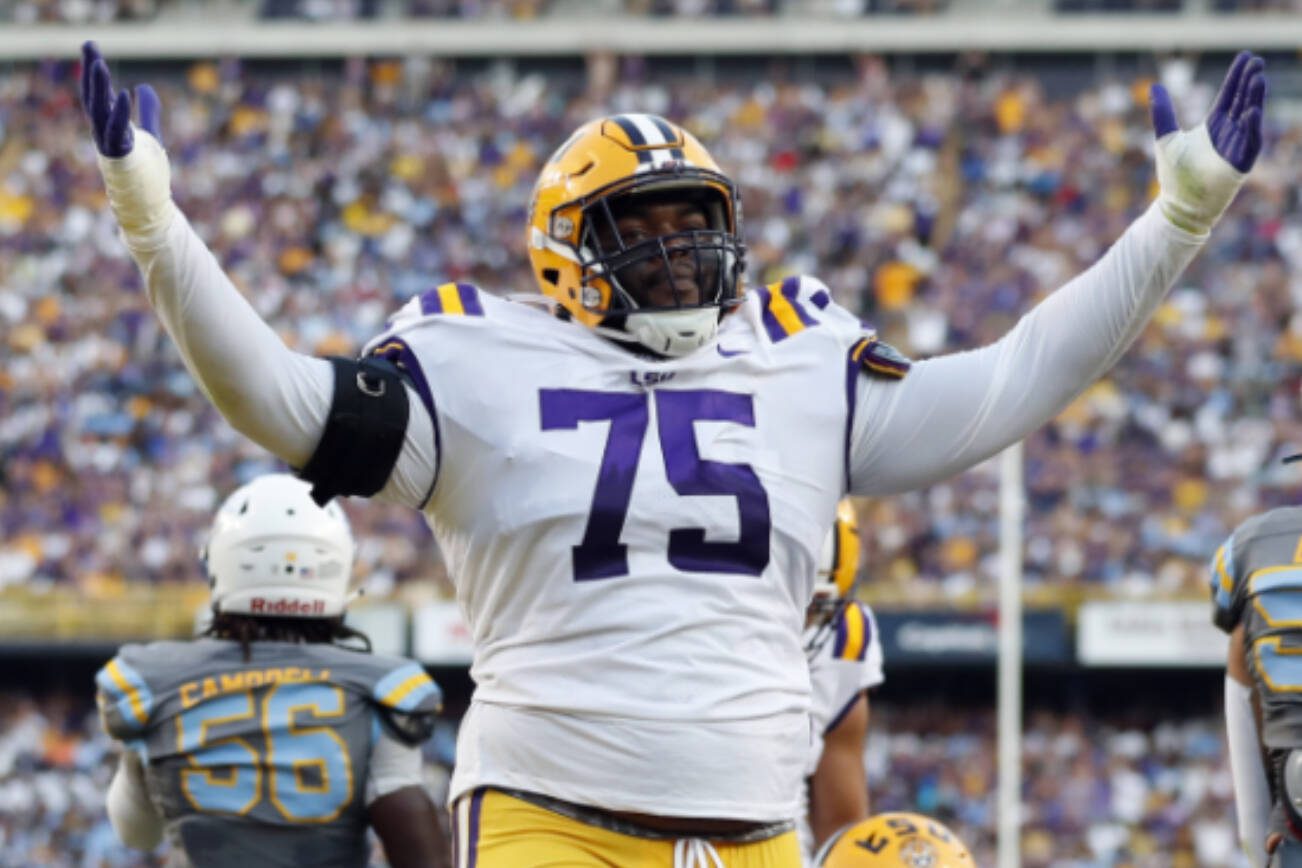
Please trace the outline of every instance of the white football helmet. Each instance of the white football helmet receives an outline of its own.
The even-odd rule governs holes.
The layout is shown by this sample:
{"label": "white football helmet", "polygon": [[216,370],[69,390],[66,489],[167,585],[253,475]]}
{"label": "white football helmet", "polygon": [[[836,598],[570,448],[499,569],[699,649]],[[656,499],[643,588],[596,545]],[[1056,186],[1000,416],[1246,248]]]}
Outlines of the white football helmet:
{"label": "white football helmet", "polygon": [[214,612],[270,617],[326,618],[341,615],[353,596],[351,576],[355,547],[346,516],[337,502],[332,501],[322,508],[310,496],[311,485],[288,474],[269,474],[256,479],[233,492],[218,510],[203,557],[211,588],[211,601]]}

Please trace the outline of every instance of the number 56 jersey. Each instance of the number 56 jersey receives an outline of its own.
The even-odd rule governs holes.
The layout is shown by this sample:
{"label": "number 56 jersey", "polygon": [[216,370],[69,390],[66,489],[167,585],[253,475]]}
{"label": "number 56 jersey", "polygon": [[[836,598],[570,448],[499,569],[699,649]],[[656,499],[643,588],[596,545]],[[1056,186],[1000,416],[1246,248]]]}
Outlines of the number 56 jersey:
{"label": "number 56 jersey", "polygon": [[1302,635],[1302,507],[1283,507],[1264,512],[1243,522],[1216,552],[1210,565],[1215,624],[1229,633],[1242,624],[1248,665],[1262,706],[1263,722],[1262,741],[1270,749],[1287,749],[1302,746]]}
{"label": "number 56 jersey", "polygon": [[717,343],[678,359],[647,359],[534,306],[491,297],[466,284],[446,284],[412,301],[367,348],[403,368],[434,421],[438,470],[423,508],[442,550],[474,641],[475,700],[462,725],[451,797],[483,785],[508,786],[605,808],[669,816],[780,820],[796,816],[802,769],[810,747],[809,680],[800,637],[817,554],[845,485],[854,388],[861,372],[898,379],[909,363],[879,343],[812,278],[793,278],[749,294],[741,307],[723,319]]}
{"label": "number 56 jersey", "polygon": [[440,691],[418,663],[321,644],[253,642],[248,662],[238,642],[206,638],[193,641],[127,645],[97,674],[98,702],[106,731],[142,756],[149,795],[164,820],[176,857],[170,865],[322,866],[336,868],[368,864],[367,805],[372,750],[384,731],[403,742],[414,743],[421,725],[440,708]]}

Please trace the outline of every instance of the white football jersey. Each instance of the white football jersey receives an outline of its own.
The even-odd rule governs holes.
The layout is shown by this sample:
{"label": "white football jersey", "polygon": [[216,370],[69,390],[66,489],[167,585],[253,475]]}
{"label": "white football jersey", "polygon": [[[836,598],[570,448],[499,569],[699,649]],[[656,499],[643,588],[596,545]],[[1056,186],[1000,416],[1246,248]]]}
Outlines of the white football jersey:
{"label": "white football jersey", "polygon": [[536,306],[492,297],[464,284],[446,284],[412,301],[366,349],[405,368],[435,422],[438,468],[424,509],[442,550],[475,645],[475,700],[463,723],[451,796],[494,783],[608,808],[666,815],[775,820],[795,817],[811,744],[808,673],[800,635],[819,548],[846,485],[852,408],[859,372],[901,378],[909,364],[885,348],[814,279],[794,278],[749,293],[743,306],[723,321],[717,343],[679,359],[643,359]]}
{"label": "white football jersey", "polygon": [[[823,752],[824,737],[841,721],[864,692],[884,682],[883,655],[880,637],[872,610],[865,604],[855,601],[844,608],[826,639],[816,650],[808,663],[811,685],[812,744],[805,770],[805,782],[802,788],[804,805],[799,824],[799,834],[803,851],[808,861],[813,851],[813,837],[808,822],[808,780],[816,771]],[[806,643],[813,637],[815,627],[805,631]]]}

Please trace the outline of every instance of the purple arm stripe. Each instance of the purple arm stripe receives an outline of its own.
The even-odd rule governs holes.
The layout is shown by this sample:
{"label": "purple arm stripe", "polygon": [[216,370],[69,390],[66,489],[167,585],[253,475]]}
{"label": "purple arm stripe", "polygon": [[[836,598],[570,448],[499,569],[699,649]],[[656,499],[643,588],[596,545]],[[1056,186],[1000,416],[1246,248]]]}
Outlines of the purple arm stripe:
{"label": "purple arm stripe", "polygon": [[782,294],[790,303],[792,308],[804,326],[809,327],[817,325],[817,321],[810,317],[804,309],[803,305],[798,300],[800,285],[800,277],[788,277],[782,282],[780,290]]}
{"label": "purple arm stripe", "polygon": [[858,702],[860,698],[864,695],[865,691],[861,690],[856,692],[846,704],[832,719],[825,728],[823,734],[825,736],[837,727],[850,712]]}
{"label": "purple arm stripe", "polygon": [[[427,503],[435,490],[443,461],[441,431],[438,412],[427,380],[414,352],[406,342],[396,337],[383,342],[373,354],[391,361],[405,373],[418,394],[431,419],[435,441],[435,467],[432,481],[421,505],[422,510]],[[424,305],[424,296],[422,296],[422,308]]]}
{"label": "purple arm stripe", "polygon": [[457,290],[464,310],[466,315],[479,316],[483,316],[484,312],[479,300],[477,290],[472,284],[458,283]]}
{"label": "purple arm stripe", "polygon": [[862,604],[855,602],[854,607],[858,609],[863,623],[862,634],[863,632],[863,642],[856,660],[863,662],[866,658],[869,647],[873,639],[873,620],[863,608]]}
{"label": "purple arm stripe", "polygon": [[841,617],[836,621],[836,634],[833,649],[833,658],[839,658],[843,655],[848,636],[845,615],[845,611],[843,608]]}
{"label": "purple arm stripe", "polygon": [[788,336],[786,331],[777,320],[770,310],[771,294],[767,288],[761,288],[756,291],[760,299],[762,315],[762,322],[771,341],[776,343],[784,339]]}
{"label": "purple arm stripe", "polygon": [[423,293],[420,297],[420,305],[422,313],[426,315],[441,313],[443,312],[442,300],[436,287]]}
{"label": "purple arm stripe", "polygon": [[844,483],[842,495],[850,491],[851,479],[851,448],[857,401],[857,389],[860,366],[852,357],[856,344],[847,351],[846,362],[846,393],[847,411],[844,438]]}

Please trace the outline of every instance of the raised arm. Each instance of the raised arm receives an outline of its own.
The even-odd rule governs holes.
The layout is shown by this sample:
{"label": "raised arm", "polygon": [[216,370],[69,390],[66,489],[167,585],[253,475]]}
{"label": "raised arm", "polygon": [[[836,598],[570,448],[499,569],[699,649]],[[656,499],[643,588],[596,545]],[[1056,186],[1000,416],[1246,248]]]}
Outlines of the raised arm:
{"label": "raised arm", "polygon": [[[125,90],[114,93],[107,65],[92,41],[83,46],[81,88],[83,106],[89,119],[108,196],[132,256],[141,271],[149,300],[177,346],[187,368],[212,402],[235,428],[294,467],[305,467],[321,443],[336,397],[335,372],[330,362],[291,351],[242,296],[170,198],[170,168],[161,141],[161,102],[148,84],[136,88],[140,127],[131,124],[132,99]],[[419,505],[428,489],[434,466],[432,423],[419,400],[408,400],[401,456],[389,458],[380,478],[389,480],[387,498]]]}
{"label": "raised arm", "polygon": [[998,342],[977,350],[934,358],[915,364],[907,377],[899,381],[863,380],[857,397],[851,456],[851,493],[888,494],[937,482],[982,461],[1048,421],[1116,362],[1139,334],[1171,285],[1199,250],[1213,226],[1233,198],[1260,151],[1265,83],[1262,60],[1244,51],[1235,60],[1207,120],[1191,131],[1179,131],[1169,97],[1160,85],[1153,85],[1151,103],[1161,195],[1096,264],[1042,301]]}

